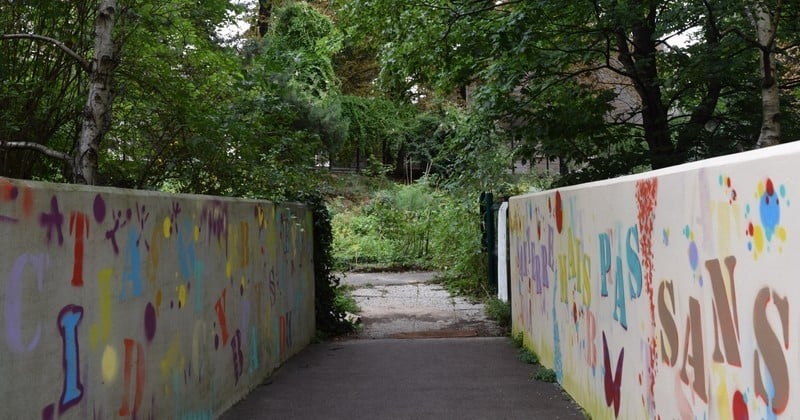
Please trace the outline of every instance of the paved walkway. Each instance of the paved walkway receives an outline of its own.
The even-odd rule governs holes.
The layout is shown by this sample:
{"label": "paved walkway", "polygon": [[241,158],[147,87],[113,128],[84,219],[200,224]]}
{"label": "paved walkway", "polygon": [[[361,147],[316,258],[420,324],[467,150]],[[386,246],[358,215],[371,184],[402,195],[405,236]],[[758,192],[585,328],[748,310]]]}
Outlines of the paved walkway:
{"label": "paved walkway", "polygon": [[518,361],[518,351],[507,337],[496,337],[496,331],[472,303],[450,297],[437,286],[429,283],[430,273],[402,273],[397,275],[379,274],[347,276],[342,283],[354,285],[353,293],[363,310],[364,328],[358,337],[312,345],[286,363],[268,380],[222,416],[222,420],[247,419],[499,419],[583,419],[580,409],[558,386],[530,379],[536,368]]}
{"label": "paved walkway", "polygon": [[505,334],[497,324],[486,317],[483,304],[470,301],[464,297],[452,296],[442,285],[432,283],[436,273],[424,272],[411,272],[407,273],[348,273],[342,280],[342,284],[353,287],[351,294],[361,309],[363,328],[358,334],[359,338],[413,338],[480,337],[501,336]]}

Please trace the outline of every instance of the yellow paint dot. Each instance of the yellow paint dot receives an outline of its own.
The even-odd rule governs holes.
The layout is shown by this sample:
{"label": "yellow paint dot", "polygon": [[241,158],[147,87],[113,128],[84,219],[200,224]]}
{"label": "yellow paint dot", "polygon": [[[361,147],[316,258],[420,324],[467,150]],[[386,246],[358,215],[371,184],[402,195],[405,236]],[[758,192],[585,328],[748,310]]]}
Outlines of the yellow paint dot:
{"label": "yellow paint dot", "polygon": [[785,228],[783,227],[778,227],[777,231],[776,232],[779,239],[783,242],[785,242],[787,238],[787,233]]}
{"label": "yellow paint dot", "polygon": [[171,220],[168,216],[164,219],[163,226],[163,233],[165,238],[170,238],[171,232]]}
{"label": "yellow paint dot", "polygon": [[226,262],[226,278],[230,279],[232,275],[232,263],[230,260]]}
{"label": "yellow paint dot", "polygon": [[109,345],[107,345],[103,353],[101,364],[102,370],[102,376],[105,382],[109,383],[113,383],[116,377],[118,364],[117,361],[117,354],[114,348]]}
{"label": "yellow paint dot", "polygon": [[756,251],[756,255],[762,253],[764,249],[765,242],[765,238],[763,228],[759,225],[755,226],[754,227],[753,240],[754,244],[754,248]]}
{"label": "yellow paint dot", "polygon": [[157,291],[155,297],[155,305],[157,317],[159,315],[159,311],[162,300],[162,293],[160,289],[158,290]]}
{"label": "yellow paint dot", "polygon": [[194,227],[194,238],[195,242],[199,241],[200,235],[200,227],[196,225]]}
{"label": "yellow paint dot", "polygon": [[178,296],[179,308],[180,308],[184,307],[186,302],[187,290],[186,286],[182,284],[182,285],[178,286],[177,290],[178,292]]}
{"label": "yellow paint dot", "polygon": [[246,280],[244,276],[242,276],[240,281],[242,289],[244,289],[246,286]]}

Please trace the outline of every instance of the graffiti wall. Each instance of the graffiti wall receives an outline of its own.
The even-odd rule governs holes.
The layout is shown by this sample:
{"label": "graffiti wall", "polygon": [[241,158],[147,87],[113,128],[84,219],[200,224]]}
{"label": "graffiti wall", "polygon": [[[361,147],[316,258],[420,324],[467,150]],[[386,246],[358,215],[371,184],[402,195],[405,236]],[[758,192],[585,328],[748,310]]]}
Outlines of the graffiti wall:
{"label": "graffiti wall", "polygon": [[283,361],[309,343],[314,331],[314,305],[311,212],[298,205],[277,205],[266,202],[48,184],[0,179],[0,414],[4,418],[78,419],[141,418],[210,419],[223,411],[257,385]]}
{"label": "graffiti wall", "polygon": [[745,419],[796,418],[800,416],[800,290],[795,263],[800,255],[800,182],[800,144],[795,143],[634,176],[511,198],[509,219],[511,251],[513,328],[541,358],[544,365],[554,369],[563,387],[595,418],[659,419]]}

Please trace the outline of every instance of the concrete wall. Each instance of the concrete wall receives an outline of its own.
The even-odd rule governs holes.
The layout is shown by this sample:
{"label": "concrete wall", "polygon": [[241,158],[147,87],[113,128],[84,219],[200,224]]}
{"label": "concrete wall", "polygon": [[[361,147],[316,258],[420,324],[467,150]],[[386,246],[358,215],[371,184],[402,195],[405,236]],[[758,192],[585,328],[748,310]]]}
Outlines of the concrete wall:
{"label": "concrete wall", "polygon": [[513,331],[524,333],[526,343],[541,356],[543,364],[555,370],[562,385],[594,418],[626,418],[631,419],[800,418],[800,283],[797,266],[800,256],[800,198],[800,142],[635,176],[512,198],[510,208]]}
{"label": "concrete wall", "polygon": [[309,343],[314,331],[314,304],[311,213],[303,207],[264,202],[37,183],[0,179],[0,406],[0,418],[59,419],[147,418],[208,419],[220,413],[258,384],[283,361]]}

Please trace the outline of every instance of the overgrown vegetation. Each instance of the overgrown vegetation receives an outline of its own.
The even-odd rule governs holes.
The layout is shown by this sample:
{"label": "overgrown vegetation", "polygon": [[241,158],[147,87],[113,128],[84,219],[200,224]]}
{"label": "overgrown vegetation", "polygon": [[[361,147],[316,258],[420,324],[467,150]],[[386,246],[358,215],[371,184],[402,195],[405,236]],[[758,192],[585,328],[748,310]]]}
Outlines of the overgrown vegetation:
{"label": "overgrown vegetation", "polygon": [[485,301],[485,310],[486,314],[489,319],[495,320],[501,328],[503,328],[506,332],[511,326],[511,301],[505,302],[495,297],[491,297]]}
{"label": "overgrown vegetation", "polygon": [[386,184],[379,190],[356,197],[337,196],[330,199],[333,216],[333,230],[334,234],[333,253],[337,270],[385,270],[426,269],[442,271],[442,280],[454,291],[474,296],[482,296],[485,292],[486,265],[485,255],[481,254],[479,209],[477,200],[465,200],[450,194],[426,178],[410,185]]}
{"label": "overgrown vegetation", "polygon": [[343,313],[358,314],[361,310],[358,304],[348,288],[342,287],[341,286],[335,289],[334,306],[336,310]]}
{"label": "overgrown vegetation", "polygon": [[340,279],[333,273],[334,263],[332,252],[333,236],[332,232],[330,214],[322,196],[318,194],[303,194],[297,198],[309,206],[313,212],[314,232],[314,247],[315,303],[315,315],[316,325],[322,336],[338,335],[354,331],[354,326],[344,318],[347,310],[337,298],[341,295],[336,291],[339,287]]}

